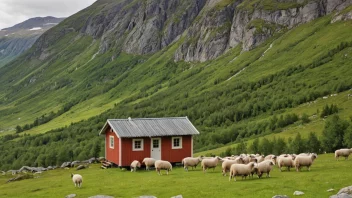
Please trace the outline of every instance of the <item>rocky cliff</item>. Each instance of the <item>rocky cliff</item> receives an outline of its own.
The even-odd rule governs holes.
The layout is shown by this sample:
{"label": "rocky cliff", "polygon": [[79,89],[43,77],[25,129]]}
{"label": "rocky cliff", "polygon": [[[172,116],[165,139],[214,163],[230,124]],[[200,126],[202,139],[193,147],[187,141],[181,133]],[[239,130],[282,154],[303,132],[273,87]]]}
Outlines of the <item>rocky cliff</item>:
{"label": "rocky cliff", "polygon": [[47,17],[38,17],[32,18],[27,20],[12,27],[0,30],[0,67],[4,65],[18,56],[31,47],[35,42],[43,33],[57,24],[63,20],[63,18]]}
{"label": "rocky cliff", "polygon": [[99,53],[104,53],[109,50],[120,51],[132,54],[138,54],[142,55],[155,53],[181,38],[179,46],[174,55],[174,60],[197,61],[201,62],[213,59],[218,57],[228,50],[241,45],[242,50],[247,51],[261,44],[276,33],[286,31],[301,24],[308,22],[336,11],[340,11],[352,4],[352,0],[191,0],[151,0],[137,1],[121,0],[117,1],[107,0],[98,0],[95,4],[77,14],[78,20],[66,22],[61,29],[54,30],[41,38],[37,44],[37,52],[43,54],[51,43],[72,31],[91,36],[100,41]]}

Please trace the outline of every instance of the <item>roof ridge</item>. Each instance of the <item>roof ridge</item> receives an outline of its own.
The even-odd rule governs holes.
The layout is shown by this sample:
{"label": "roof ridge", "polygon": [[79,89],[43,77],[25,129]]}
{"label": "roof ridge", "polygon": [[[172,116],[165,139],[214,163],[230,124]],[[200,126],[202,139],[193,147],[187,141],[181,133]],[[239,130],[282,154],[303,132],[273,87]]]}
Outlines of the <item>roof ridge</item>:
{"label": "roof ridge", "polygon": [[[170,117],[154,118],[129,118],[132,120],[159,120],[174,119],[187,119],[188,117],[186,116],[184,117]],[[125,121],[130,119],[128,118],[124,119],[109,119],[107,120],[116,121],[114,120],[121,121]]]}

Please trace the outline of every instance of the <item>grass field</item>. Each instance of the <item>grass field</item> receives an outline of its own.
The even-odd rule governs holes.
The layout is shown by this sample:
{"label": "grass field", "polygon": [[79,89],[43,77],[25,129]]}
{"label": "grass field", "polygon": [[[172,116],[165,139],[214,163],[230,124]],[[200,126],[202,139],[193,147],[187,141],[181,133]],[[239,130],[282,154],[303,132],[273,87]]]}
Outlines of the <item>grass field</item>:
{"label": "grass field", "polygon": [[[301,197],[328,197],[336,193],[340,188],[352,185],[351,176],[352,159],[348,160],[335,161],[332,153],[318,156],[309,173],[304,167],[302,172],[288,171],[280,172],[276,166],[271,174],[271,178],[258,178],[242,180],[237,176],[237,182],[233,181],[229,182],[228,177],[221,176],[221,168],[217,167],[215,171],[210,170],[204,175],[199,166],[193,171],[185,172],[182,167],[177,167],[167,176],[163,170],[163,175],[159,177],[155,171],[149,172],[142,170],[133,173],[116,168],[104,170],[99,168],[99,165],[93,165],[88,169],[78,171],[61,169],[45,172],[38,178],[8,183],[5,182],[13,176],[0,176],[0,197],[64,197],[70,194],[77,194],[77,197],[87,197],[100,194],[109,195],[116,197],[137,197],[143,195],[153,195],[157,197],[169,197],[181,194],[186,198],[191,197],[271,197],[278,194],[292,196],[294,191],[298,190],[306,193]],[[83,178],[83,185],[81,189],[75,188],[70,176],[70,172],[82,174]],[[334,192],[326,192],[333,187]]]}

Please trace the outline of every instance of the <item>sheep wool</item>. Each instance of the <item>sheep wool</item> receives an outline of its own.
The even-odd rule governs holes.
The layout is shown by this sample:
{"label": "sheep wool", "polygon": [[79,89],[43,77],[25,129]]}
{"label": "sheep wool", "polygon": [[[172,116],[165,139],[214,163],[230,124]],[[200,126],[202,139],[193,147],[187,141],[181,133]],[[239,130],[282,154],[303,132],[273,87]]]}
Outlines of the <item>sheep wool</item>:
{"label": "sheep wool", "polygon": [[141,167],[141,163],[137,160],[134,160],[131,164],[130,166],[131,170],[132,173],[133,171],[136,172],[137,167],[140,168]]}
{"label": "sheep wool", "polygon": [[184,169],[187,171],[188,171],[188,167],[192,167],[192,171],[194,167],[195,168],[196,168],[198,164],[202,161],[202,156],[195,158],[191,157],[187,157],[182,160],[182,164],[184,165]]}
{"label": "sheep wool", "polygon": [[162,175],[160,171],[161,170],[166,170],[168,176],[169,171],[172,171],[172,166],[170,162],[161,160],[156,160],[155,163],[155,168],[158,174],[158,175]]}
{"label": "sheep wool", "polygon": [[347,160],[349,156],[352,152],[352,148],[350,149],[340,149],[335,151],[335,159],[338,160],[339,160],[340,155],[341,156],[346,158],[344,159]]}
{"label": "sheep wool", "polygon": [[316,154],[312,154],[309,156],[298,156],[296,157],[294,162],[296,169],[297,172],[300,171],[301,167],[307,167],[308,169],[308,171],[310,171],[310,167],[313,163],[314,161],[317,157],[317,155]]}
{"label": "sheep wool", "polygon": [[225,160],[222,164],[222,175],[225,176],[226,176],[227,172],[229,172],[232,164],[244,164],[244,161],[242,157],[238,157],[234,160]]}
{"label": "sheep wool", "polygon": [[152,166],[154,166],[156,160],[153,158],[144,158],[142,162],[144,165],[145,163],[146,169],[146,170],[150,170],[148,169]]}
{"label": "sheep wool", "polygon": [[216,156],[215,158],[207,159],[203,159],[201,163],[201,167],[202,167],[204,174],[208,168],[213,168],[214,171],[215,169],[215,168],[221,159],[220,157]]}
{"label": "sheep wool", "polygon": [[77,174],[72,174],[71,172],[71,176],[72,180],[75,185],[75,187],[79,186],[77,187],[81,188],[83,180],[83,177],[81,175]]}
{"label": "sheep wool", "polygon": [[287,170],[290,171],[290,168],[293,167],[294,167],[294,161],[295,157],[293,156],[285,155],[288,157],[281,157],[281,156],[277,158],[277,164],[280,170],[281,171],[282,171],[282,167],[287,167]]}
{"label": "sheep wool", "polygon": [[251,162],[247,164],[232,164],[230,168],[230,175],[229,180],[230,182],[233,177],[235,182],[236,180],[236,176],[242,176],[242,179],[247,177],[247,176],[251,174],[251,173],[255,167],[255,163],[253,162]]}

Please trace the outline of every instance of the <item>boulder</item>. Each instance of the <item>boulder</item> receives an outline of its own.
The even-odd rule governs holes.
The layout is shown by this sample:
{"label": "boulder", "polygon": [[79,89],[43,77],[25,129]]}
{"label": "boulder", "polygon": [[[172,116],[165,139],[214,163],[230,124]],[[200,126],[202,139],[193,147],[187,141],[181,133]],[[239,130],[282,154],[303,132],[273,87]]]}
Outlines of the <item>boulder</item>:
{"label": "boulder", "polygon": [[286,195],[276,195],[271,198],[290,198]]}
{"label": "boulder", "polygon": [[347,194],[351,194],[352,196],[352,186],[350,186],[340,189],[338,193],[336,194],[346,193]]}
{"label": "boulder", "polygon": [[65,168],[70,166],[71,164],[71,162],[64,162],[61,166],[61,168]]}
{"label": "boulder", "polygon": [[183,196],[181,195],[177,195],[172,197],[170,198],[183,198]]}
{"label": "boulder", "polygon": [[115,198],[113,196],[103,195],[97,195],[89,197],[90,198]]}
{"label": "boulder", "polygon": [[79,170],[87,168],[89,166],[84,165],[80,165],[75,169],[78,170]]}
{"label": "boulder", "polygon": [[150,195],[143,195],[138,198],[157,198],[157,197]]}
{"label": "boulder", "polygon": [[352,196],[346,193],[342,193],[335,195],[329,197],[332,198],[352,198]]}
{"label": "boulder", "polygon": [[70,194],[66,196],[64,197],[66,198],[72,198],[76,197],[76,194]]}

